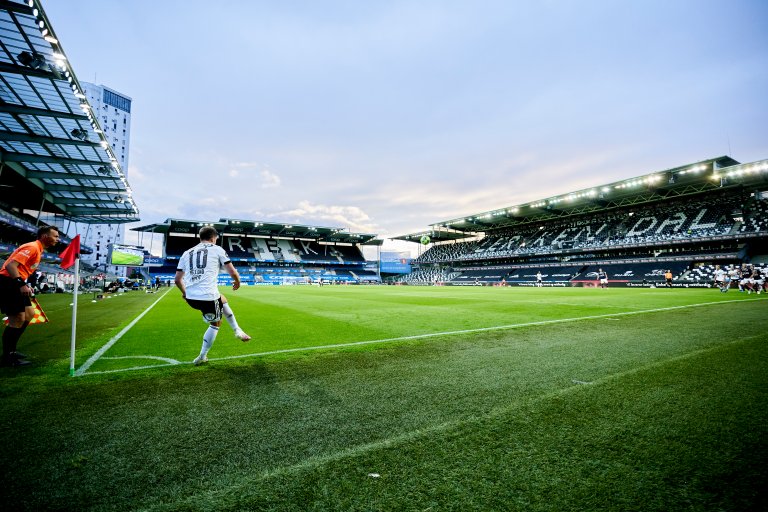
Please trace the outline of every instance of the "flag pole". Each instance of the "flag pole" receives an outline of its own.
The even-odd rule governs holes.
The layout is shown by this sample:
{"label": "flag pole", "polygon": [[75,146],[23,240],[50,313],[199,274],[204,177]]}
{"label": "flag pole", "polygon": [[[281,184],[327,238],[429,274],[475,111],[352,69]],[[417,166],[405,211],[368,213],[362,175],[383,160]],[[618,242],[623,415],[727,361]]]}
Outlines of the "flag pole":
{"label": "flag pole", "polygon": [[76,324],[77,318],[78,297],[79,285],[79,256],[75,256],[74,282],[73,301],[71,335],[71,347],[70,370],[70,376],[74,378],[75,370]]}

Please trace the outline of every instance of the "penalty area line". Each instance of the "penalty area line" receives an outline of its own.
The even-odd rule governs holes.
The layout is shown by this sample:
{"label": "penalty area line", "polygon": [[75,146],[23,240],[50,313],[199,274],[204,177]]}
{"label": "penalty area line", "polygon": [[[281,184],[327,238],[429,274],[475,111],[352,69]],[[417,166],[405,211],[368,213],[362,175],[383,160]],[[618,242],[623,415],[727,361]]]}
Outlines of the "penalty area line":
{"label": "penalty area line", "polygon": [[137,323],[161,300],[165,297],[170,290],[170,288],[154,302],[115,336],[111,339],[93,355],[78,369],[74,373],[75,376],[82,376],[99,358],[132,328]]}
{"label": "penalty area line", "polygon": [[[590,320],[607,319],[616,319],[612,317],[637,315],[716,305],[759,300],[761,299],[741,299],[737,300],[727,300],[650,309],[570,318],[548,320],[479,328],[423,334],[408,336],[323,345],[319,346],[301,347],[215,358],[209,358],[209,361],[222,361],[299,352],[322,350],[386,343],[424,339],[494,331],[509,330],[528,327]],[[89,372],[90,375],[120,372],[172,366],[177,364],[158,364],[154,365],[111,370]],[[193,364],[189,362],[179,364]]]}

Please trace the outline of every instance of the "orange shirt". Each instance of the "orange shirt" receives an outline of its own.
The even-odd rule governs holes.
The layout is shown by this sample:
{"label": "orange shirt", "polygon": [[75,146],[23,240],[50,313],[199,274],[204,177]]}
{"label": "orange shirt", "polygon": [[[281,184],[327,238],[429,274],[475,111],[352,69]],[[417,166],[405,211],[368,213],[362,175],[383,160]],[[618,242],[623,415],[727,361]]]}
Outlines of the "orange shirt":
{"label": "orange shirt", "polygon": [[6,268],[10,261],[18,261],[17,269],[20,277],[25,280],[36,270],[41,260],[43,249],[42,242],[38,241],[27,243],[22,245],[9,256],[0,271],[0,274],[9,277],[11,276]]}

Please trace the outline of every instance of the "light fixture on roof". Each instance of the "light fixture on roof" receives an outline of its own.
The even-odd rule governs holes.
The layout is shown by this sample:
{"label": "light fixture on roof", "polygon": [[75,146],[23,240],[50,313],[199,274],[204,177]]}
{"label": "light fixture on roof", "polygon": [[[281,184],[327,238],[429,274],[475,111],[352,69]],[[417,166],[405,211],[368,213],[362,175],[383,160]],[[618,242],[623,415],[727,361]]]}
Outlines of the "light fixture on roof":
{"label": "light fixture on roof", "polygon": [[17,55],[18,61],[23,65],[29,67],[33,69],[41,70],[45,68],[47,64],[45,58],[41,55],[35,52],[31,53],[23,51]]}
{"label": "light fixture on roof", "polygon": [[114,200],[118,203],[122,204],[123,202],[124,204],[125,200],[122,196],[118,195],[119,196],[115,196]]}
{"label": "light fixture on roof", "polygon": [[101,166],[96,169],[96,170],[98,173],[106,175],[110,174],[110,173],[109,169],[105,166]]}
{"label": "light fixture on roof", "polygon": [[88,133],[84,130],[82,129],[76,128],[72,130],[71,130],[70,134],[77,139],[85,141],[88,137]]}

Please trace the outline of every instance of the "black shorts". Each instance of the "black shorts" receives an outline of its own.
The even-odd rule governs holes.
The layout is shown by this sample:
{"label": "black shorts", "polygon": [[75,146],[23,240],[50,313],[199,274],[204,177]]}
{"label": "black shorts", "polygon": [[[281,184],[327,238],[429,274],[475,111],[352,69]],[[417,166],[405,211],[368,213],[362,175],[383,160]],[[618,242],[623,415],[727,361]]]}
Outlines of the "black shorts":
{"label": "black shorts", "polygon": [[220,321],[222,317],[223,305],[221,298],[213,300],[201,300],[185,299],[188,304],[193,308],[202,312],[203,320],[209,323]]}
{"label": "black shorts", "polygon": [[0,310],[7,315],[15,315],[25,311],[26,307],[30,307],[32,304],[29,296],[23,295],[20,290],[20,284],[16,279],[0,275]]}

